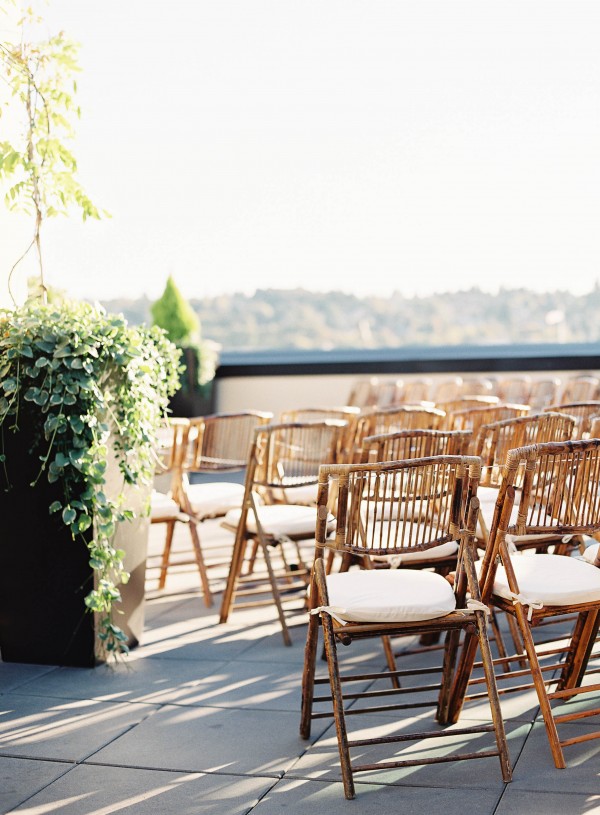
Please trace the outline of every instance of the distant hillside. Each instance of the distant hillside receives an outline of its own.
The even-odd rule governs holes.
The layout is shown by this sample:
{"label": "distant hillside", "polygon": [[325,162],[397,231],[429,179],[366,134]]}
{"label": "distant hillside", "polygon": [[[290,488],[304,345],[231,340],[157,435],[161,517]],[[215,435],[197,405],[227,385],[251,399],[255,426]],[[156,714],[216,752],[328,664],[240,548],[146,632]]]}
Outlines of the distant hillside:
{"label": "distant hillside", "polygon": [[[314,349],[396,347],[411,345],[497,344],[510,343],[577,342],[595,342],[600,340],[600,288],[599,284],[586,296],[575,296],[567,292],[537,293],[526,289],[502,290],[495,296],[475,288],[459,293],[447,293],[418,298],[406,298],[397,293],[387,299],[376,297],[360,298],[351,294],[310,292],[305,290],[259,290],[253,295],[235,294],[190,301],[201,320],[203,337],[219,342],[226,351],[277,348]],[[134,301],[121,299],[105,301],[104,306],[110,311],[123,313],[132,324],[150,322],[150,300],[144,297]]]}

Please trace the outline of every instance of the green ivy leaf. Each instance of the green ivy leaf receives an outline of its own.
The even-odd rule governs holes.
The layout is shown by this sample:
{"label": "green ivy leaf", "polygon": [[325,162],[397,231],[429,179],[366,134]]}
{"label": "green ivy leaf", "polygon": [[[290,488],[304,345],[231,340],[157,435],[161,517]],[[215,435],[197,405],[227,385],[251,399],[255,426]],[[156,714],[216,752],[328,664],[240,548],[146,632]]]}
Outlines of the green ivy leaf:
{"label": "green ivy leaf", "polygon": [[24,394],[23,398],[27,401],[35,401],[40,391],[39,388],[30,387]]}
{"label": "green ivy leaf", "polygon": [[92,518],[88,515],[80,515],[77,521],[77,528],[80,533],[86,531],[92,524]]}
{"label": "green ivy leaf", "polygon": [[76,512],[73,508],[69,507],[65,507],[63,510],[62,515],[63,522],[68,525],[72,523],[76,517]]}
{"label": "green ivy leaf", "polygon": [[39,390],[33,400],[36,404],[40,406],[44,406],[48,402],[49,398],[49,393],[44,390]]}

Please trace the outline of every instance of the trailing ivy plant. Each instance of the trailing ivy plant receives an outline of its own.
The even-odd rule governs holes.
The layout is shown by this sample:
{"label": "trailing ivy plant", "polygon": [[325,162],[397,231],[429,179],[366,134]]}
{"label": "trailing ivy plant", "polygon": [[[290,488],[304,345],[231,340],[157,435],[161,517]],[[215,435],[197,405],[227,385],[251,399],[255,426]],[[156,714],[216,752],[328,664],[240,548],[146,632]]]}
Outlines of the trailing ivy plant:
{"label": "trailing ivy plant", "polygon": [[30,444],[29,453],[40,463],[31,485],[33,490],[41,479],[61,485],[62,498],[48,506],[49,513],[58,513],[74,538],[88,546],[90,565],[97,575],[94,588],[85,599],[88,610],[99,614],[100,651],[107,655],[127,652],[126,637],[113,618],[113,605],[120,600],[118,585],[129,579],[123,565],[124,552],[112,545],[117,525],[134,517],[122,494],[109,498],[105,490],[109,449],[114,450],[124,485],[151,482],[154,470],[153,438],[167,408],[168,400],[178,387],[180,353],[160,328],[129,327],[122,316],[111,315],[86,303],[63,302],[59,307],[31,301],[13,311],[0,313],[0,461],[5,489],[10,490],[10,462],[4,454],[6,433],[26,432]]}

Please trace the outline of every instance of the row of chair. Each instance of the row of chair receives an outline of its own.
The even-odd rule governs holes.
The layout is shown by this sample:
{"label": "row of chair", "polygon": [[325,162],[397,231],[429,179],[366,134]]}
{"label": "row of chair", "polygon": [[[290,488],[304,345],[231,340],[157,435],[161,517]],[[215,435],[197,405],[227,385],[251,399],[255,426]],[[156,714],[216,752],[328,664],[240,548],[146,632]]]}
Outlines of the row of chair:
{"label": "row of chair", "polygon": [[560,402],[576,402],[600,399],[600,380],[597,376],[583,372],[562,379],[558,377],[536,378],[524,374],[492,378],[487,376],[473,377],[450,376],[435,380],[428,377],[414,377],[409,379],[372,377],[356,380],[348,396],[348,404],[360,407],[390,407],[401,404],[429,401],[435,404],[447,402],[467,396],[493,396],[504,402],[530,405],[533,410],[540,410],[549,405]]}
{"label": "row of chair", "polygon": [[[331,714],[335,717],[346,796],[354,796],[353,773],[375,767],[351,761],[349,752],[366,744],[347,739],[344,704],[362,698],[360,691],[345,692],[345,682],[389,682],[388,687],[368,694],[379,701],[394,689],[405,695],[408,671],[397,671],[391,637],[417,633],[426,638],[447,631],[436,719],[441,723],[455,723],[473,682],[484,682],[492,705],[492,724],[483,727],[494,732],[495,749],[465,756],[499,755],[504,780],[510,779],[510,764],[499,703],[494,663],[504,679],[513,676],[512,665],[530,665],[557,767],[565,764],[549,705],[554,698],[570,698],[581,685],[597,633],[600,602],[597,569],[581,573],[581,564],[570,557],[551,562],[547,584],[530,586],[528,573],[516,575],[508,548],[570,553],[583,535],[599,532],[597,441],[572,441],[577,419],[552,411],[514,416],[480,426],[472,456],[473,429],[445,430],[431,427],[397,430],[385,422],[382,432],[364,436],[348,455],[349,438],[356,440],[356,425],[372,412],[349,411],[333,421],[327,411],[312,409],[311,420],[274,422],[267,414],[254,415],[245,481],[234,507],[212,503],[200,511],[199,495],[192,501],[192,489],[211,485],[188,483],[194,467],[215,472],[218,454],[203,452],[204,424],[218,423],[215,416],[189,423],[180,438],[178,451],[169,459],[178,475],[174,504],[198,541],[197,525],[203,518],[224,515],[224,525],[236,536],[219,618],[224,623],[233,609],[272,603],[277,611],[286,645],[292,644],[284,607],[289,599],[306,604],[306,587],[310,584],[310,616],[303,685],[302,736],[309,737],[311,719]],[[576,612],[573,634],[563,655],[555,690],[549,696],[533,640],[530,625],[568,611]],[[336,643],[381,636],[388,669],[373,676],[340,677]],[[493,660],[487,639],[488,608],[500,610],[510,619],[517,653],[509,654],[494,624],[500,658]],[[323,628],[329,678],[315,678],[318,624]],[[556,595],[556,583],[567,562],[578,564],[566,598]],[[478,647],[485,676],[471,679]],[[552,463],[540,464],[539,451],[552,448]],[[243,457],[229,449],[229,465],[242,466]],[[333,706],[328,714],[313,710],[321,701]],[[574,508],[581,500],[591,509],[585,517]],[[208,580],[202,579],[206,603],[212,602]],[[584,574],[587,593],[580,604],[579,585]],[[315,693],[325,682],[332,689],[324,698]],[[515,520],[512,512],[515,491],[521,496]],[[200,541],[195,554],[202,577]],[[407,762],[379,763],[376,767],[401,766]],[[364,433],[382,426],[367,422]],[[537,524],[526,513],[535,506]],[[384,710],[402,709],[407,703],[401,702]],[[315,530],[318,553],[313,569]],[[499,571],[508,587],[504,591]]]}
{"label": "row of chair", "polygon": [[[515,542],[562,543],[566,536],[594,535],[600,531],[600,439],[536,444],[511,450],[506,461],[488,543],[481,561],[476,559],[476,535],[482,462],[477,456],[440,456],[402,461],[323,466],[320,472],[316,543],[318,554],[311,577],[309,626],[304,667],[301,735],[308,739],[313,719],[331,716],[335,722],[346,798],[354,798],[354,773],[421,764],[498,756],[504,781],[511,779],[511,766],[494,666],[518,663],[518,668],[499,675],[505,681],[531,673],[556,768],[565,768],[564,748],[600,736],[586,729],[568,738],[559,738],[559,726],[600,714],[600,708],[556,712],[552,704],[599,692],[600,684],[582,684],[597,635],[600,610],[600,561],[597,544],[589,548],[587,560],[551,554],[515,555],[510,551]],[[446,728],[442,734],[453,739],[475,733],[493,733],[494,741],[487,749],[464,753],[454,750],[437,755],[393,757],[391,761],[368,759],[374,748],[440,737],[442,731],[399,732],[365,738],[348,736],[348,716],[375,712],[379,715],[410,709],[409,694],[416,693],[415,708],[421,708],[426,690],[435,691],[435,720],[442,725],[455,725],[474,682],[483,685],[491,706],[491,723]],[[397,670],[394,660],[388,660],[388,670],[342,672],[337,645],[377,636],[385,642],[408,634],[445,634],[442,665],[425,670],[427,685],[411,685],[412,670]],[[450,542],[459,544],[452,583],[430,569],[415,573],[403,568],[373,569],[373,561],[397,558],[402,566],[406,557],[440,548]],[[525,648],[523,653],[493,660],[488,640],[486,616],[496,608],[515,620]],[[540,655],[531,630],[543,620],[562,618],[569,611],[575,618],[566,646]],[[331,550],[344,557],[363,559],[363,568],[328,574],[323,553]],[[329,675],[316,676],[317,640],[320,620]],[[339,502],[332,529],[328,523],[329,491],[333,489]],[[472,678],[478,649],[484,676]],[[433,670],[441,674],[439,686],[430,684]],[[327,684],[330,693],[319,692]]]}

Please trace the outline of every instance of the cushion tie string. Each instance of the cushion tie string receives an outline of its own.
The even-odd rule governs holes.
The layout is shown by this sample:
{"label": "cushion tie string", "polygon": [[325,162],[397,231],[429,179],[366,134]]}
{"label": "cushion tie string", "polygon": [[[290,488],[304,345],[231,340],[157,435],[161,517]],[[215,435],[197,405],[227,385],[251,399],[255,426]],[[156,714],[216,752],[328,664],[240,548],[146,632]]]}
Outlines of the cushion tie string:
{"label": "cushion tie string", "polygon": [[488,615],[492,614],[490,608],[485,604],[483,602],[468,598],[466,602],[466,607],[462,609],[455,609],[455,612],[461,614],[465,615],[470,614],[474,611],[481,611]]}
{"label": "cushion tie string", "polygon": [[525,597],[523,595],[512,592],[509,592],[513,605],[520,604],[528,607],[527,620],[531,622],[534,609],[539,610],[543,608],[544,604],[540,601]]}
{"label": "cushion tie string", "polygon": [[312,615],[319,614],[322,612],[326,612],[341,625],[346,625],[347,621],[343,619],[340,615],[346,611],[343,608],[334,606],[320,606],[311,610],[310,613]]}
{"label": "cushion tie string", "polygon": [[[555,540],[558,536],[556,534],[548,533],[543,534],[515,535],[506,533],[505,540],[509,553],[512,554],[518,553],[517,543],[532,541],[537,541],[542,542],[546,540]],[[565,544],[569,543],[575,535],[570,534],[566,534],[561,537],[561,542]]]}

